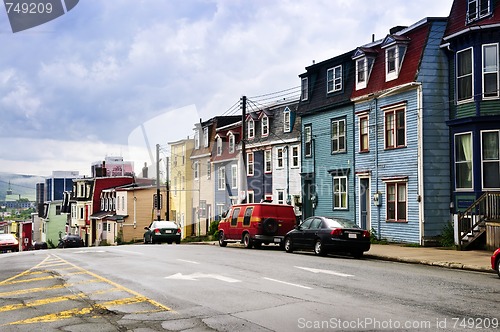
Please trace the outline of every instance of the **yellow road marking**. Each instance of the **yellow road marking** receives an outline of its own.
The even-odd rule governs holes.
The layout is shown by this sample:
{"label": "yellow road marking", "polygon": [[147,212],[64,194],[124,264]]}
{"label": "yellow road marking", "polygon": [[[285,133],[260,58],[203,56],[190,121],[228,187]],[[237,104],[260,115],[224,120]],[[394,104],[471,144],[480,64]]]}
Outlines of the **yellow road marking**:
{"label": "yellow road marking", "polygon": [[25,303],[11,305],[7,305],[2,307],[0,307],[0,312],[2,312],[16,310],[28,307],[32,307],[37,306],[60,302],[75,299],[82,298],[86,295],[83,293],[79,293],[79,294],[63,296],[43,299],[39,300],[31,301],[24,304]]}
{"label": "yellow road marking", "polygon": [[29,289],[17,290],[8,292],[4,292],[0,293],[0,297],[8,296],[25,294],[35,292],[42,292],[42,291],[58,289],[64,288],[87,283],[91,283],[100,282],[100,280],[94,279],[88,279],[90,280],[85,280],[80,282],[64,285],[57,285],[46,287],[33,288]]}
{"label": "yellow road marking", "polygon": [[35,278],[28,279],[14,280],[3,284],[6,285],[22,283],[26,283],[29,282],[45,280],[54,279],[55,277],[51,275],[52,276],[47,276]]}

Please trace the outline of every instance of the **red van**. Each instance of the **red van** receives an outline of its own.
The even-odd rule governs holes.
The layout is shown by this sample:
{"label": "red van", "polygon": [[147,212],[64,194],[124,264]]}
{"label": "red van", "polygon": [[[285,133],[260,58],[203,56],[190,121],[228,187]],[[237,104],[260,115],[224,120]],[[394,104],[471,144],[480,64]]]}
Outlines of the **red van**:
{"label": "red van", "polygon": [[293,206],[289,205],[265,203],[234,204],[228,212],[220,222],[218,227],[219,243],[220,247],[224,247],[230,242],[241,242],[247,248],[258,248],[263,244],[269,244],[271,243],[283,245],[283,240],[285,235],[296,226],[296,217]]}

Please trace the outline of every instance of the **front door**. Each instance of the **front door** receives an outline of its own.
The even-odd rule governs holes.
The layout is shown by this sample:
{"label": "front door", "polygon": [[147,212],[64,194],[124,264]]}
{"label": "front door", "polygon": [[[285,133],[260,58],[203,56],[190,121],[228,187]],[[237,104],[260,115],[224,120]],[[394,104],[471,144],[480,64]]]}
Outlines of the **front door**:
{"label": "front door", "polygon": [[370,219],[369,215],[370,201],[370,178],[361,178],[360,181],[359,193],[360,201],[360,227],[366,230],[370,230]]}
{"label": "front door", "polygon": [[302,212],[302,216],[303,220],[307,219],[309,217],[313,216],[314,213],[313,208],[313,204],[311,199],[313,196],[315,191],[314,190],[313,180],[305,180],[304,183],[303,203]]}

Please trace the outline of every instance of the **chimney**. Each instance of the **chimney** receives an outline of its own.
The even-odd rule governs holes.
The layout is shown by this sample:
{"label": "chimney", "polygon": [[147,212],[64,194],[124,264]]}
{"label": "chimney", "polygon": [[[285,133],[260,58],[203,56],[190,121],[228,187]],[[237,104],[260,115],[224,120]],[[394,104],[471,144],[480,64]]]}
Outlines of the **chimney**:
{"label": "chimney", "polygon": [[407,26],[396,26],[390,29],[390,34],[393,35],[407,28]]}

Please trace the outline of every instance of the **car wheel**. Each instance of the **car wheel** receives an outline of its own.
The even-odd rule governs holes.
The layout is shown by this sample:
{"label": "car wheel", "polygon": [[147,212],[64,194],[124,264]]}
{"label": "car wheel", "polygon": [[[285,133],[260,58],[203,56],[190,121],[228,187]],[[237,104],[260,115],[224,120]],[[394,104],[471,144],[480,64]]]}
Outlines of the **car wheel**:
{"label": "car wheel", "polygon": [[323,250],[322,241],[319,239],[317,239],[314,246],[314,252],[316,255],[323,256],[326,254],[324,248]]}
{"label": "car wheel", "polygon": [[225,247],[227,246],[227,242],[223,239],[225,239],[224,233],[222,232],[223,231],[219,232],[218,241],[219,239],[219,246],[221,247]]}
{"label": "car wheel", "polygon": [[498,260],[497,258],[496,267],[497,273],[500,278],[500,257]]}
{"label": "car wheel", "polygon": [[292,253],[293,251],[293,243],[291,237],[287,237],[284,242],[285,243],[284,246],[286,252],[288,253]]}
{"label": "car wheel", "polygon": [[251,249],[253,245],[252,240],[249,233],[245,233],[245,234],[243,238],[243,243],[246,249]]}
{"label": "car wheel", "polygon": [[355,258],[362,258],[363,256],[363,251],[359,250],[360,251],[355,251],[351,252],[351,255]]}
{"label": "car wheel", "polygon": [[144,244],[148,244],[149,243],[145,235],[143,241]]}

